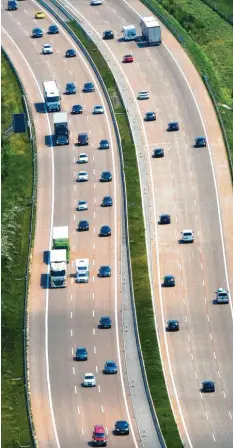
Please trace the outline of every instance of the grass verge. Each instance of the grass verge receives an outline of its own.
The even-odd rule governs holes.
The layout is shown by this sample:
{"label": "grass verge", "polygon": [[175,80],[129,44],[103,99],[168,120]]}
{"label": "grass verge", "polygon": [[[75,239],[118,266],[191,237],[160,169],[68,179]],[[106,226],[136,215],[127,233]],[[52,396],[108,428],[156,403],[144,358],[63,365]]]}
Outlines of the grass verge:
{"label": "grass verge", "polygon": [[2,95],[2,128],[1,132],[2,146],[1,158],[2,168],[2,195],[1,199],[2,213],[2,228],[1,232],[2,244],[2,284],[1,288],[2,298],[2,446],[9,448],[22,446],[27,447],[33,447],[28,420],[24,381],[24,362],[23,341],[25,277],[28,249],[28,238],[30,226],[31,204],[33,171],[32,148],[27,134],[12,134],[9,138],[5,138],[5,132],[12,124],[12,113],[20,113],[24,112],[22,101],[22,93],[17,79],[8,61],[2,52],[2,61],[1,65],[2,73],[1,83]]}
{"label": "grass verge", "polygon": [[116,115],[122,142],[128,203],[129,204],[128,213],[129,234],[134,291],[138,326],[143,355],[150,389],[155,409],[159,420],[160,426],[168,448],[177,448],[182,446],[181,442],[170,404],[164,379],[161,363],[155,327],[151,295],[148,271],[144,224],[142,209],[140,185],[136,154],[127,116],[119,94],[115,80],[105,60],[95,45],[84,33],[74,21],[68,24],[78,37],[89,53],[97,67],[104,81],[110,96],[116,113],[122,112],[122,115]]}

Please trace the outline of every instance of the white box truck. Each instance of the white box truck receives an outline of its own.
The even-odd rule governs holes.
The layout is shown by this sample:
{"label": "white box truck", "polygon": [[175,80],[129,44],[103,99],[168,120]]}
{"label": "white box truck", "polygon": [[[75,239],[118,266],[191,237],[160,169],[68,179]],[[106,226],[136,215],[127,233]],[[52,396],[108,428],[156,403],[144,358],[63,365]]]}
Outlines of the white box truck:
{"label": "white box truck", "polygon": [[160,45],[162,41],[161,34],[161,29],[159,24],[153,16],[149,16],[151,17],[146,17],[142,18],[140,24],[143,36],[150,46],[151,45]]}
{"label": "white box truck", "polygon": [[44,98],[46,106],[48,112],[55,111],[60,111],[61,108],[60,103],[60,96],[58,86],[56,81],[45,81],[44,80],[43,85]]}
{"label": "white box truck", "polygon": [[136,39],[136,29],[134,25],[125,25],[127,26],[123,26],[122,31],[124,35],[124,40],[126,41],[130,41]]}
{"label": "white box truck", "polygon": [[66,249],[56,249],[50,251],[50,284],[51,288],[62,288],[67,286],[67,270],[66,253]]}
{"label": "white box truck", "polygon": [[76,282],[79,283],[87,283],[89,279],[89,260],[87,259],[76,259],[75,263],[76,271]]}

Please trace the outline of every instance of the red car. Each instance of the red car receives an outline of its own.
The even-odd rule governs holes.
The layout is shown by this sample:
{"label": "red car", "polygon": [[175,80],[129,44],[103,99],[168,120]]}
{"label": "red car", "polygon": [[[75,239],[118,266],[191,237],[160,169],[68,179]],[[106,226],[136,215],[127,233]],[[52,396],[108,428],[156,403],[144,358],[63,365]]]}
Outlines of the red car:
{"label": "red car", "polygon": [[133,62],[133,55],[129,54],[127,56],[126,54],[123,58],[123,62],[125,63],[128,63]]}
{"label": "red car", "polygon": [[105,434],[104,426],[99,424],[94,426],[93,434],[92,436],[93,446],[102,446],[106,447],[107,445],[107,438]]}

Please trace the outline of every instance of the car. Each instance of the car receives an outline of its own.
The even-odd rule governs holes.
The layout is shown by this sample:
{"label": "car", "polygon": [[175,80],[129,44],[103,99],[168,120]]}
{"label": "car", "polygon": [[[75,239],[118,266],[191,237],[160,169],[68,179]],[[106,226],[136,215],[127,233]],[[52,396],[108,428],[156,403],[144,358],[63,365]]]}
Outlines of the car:
{"label": "car", "polygon": [[109,316],[102,316],[100,319],[98,327],[102,329],[107,329],[111,328],[111,320]]}
{"label": "car", "polygon": [[114,39],[114,35],[113,31],[109,30],[107,30],[103,32],[103,39],[105,40],[109,40]]}
{"label": "car", "polygon": [[33,28],[32,31],[32,36],[30,37],[34,38],[38,38],[43,37],[43,30],[40,28]]}
{"label": "car", "polygon": [[197,148],[202,147],[206,147],[207,144],[206,139],[205,137],[200,137],[200,136],[196,138],[195,141],[195,145],[193,145]]}
{"label": "car", "polygon": [[134,61],[133,56],[132,54],[128,54],[124,56],[123,59],[123,63],[130,63]]}
{"label": "car", "polygon": [[88,134],[86,133],[79,133],[78,136],[78,145],[82,146],[84,145],[88,145]]}
{"label": "car", "polygon": [[111,228],[107,225],[105,225],[101,227],[100,230],[99,235],[100,237],[105,236],[111,236]]}
{"label": "car", "polygon": [[85,153],[80,153],[78,160],[78,162],[79,164],[88,163],[88,155]]}
{"label": "car", "polygon": [[94,105],[93,114],[97,115],[95,114],[104,114],[104,107],[100,105],[96,105],[95,107]]}
{"label": "car", "polygon": [[99,148],[100,149],[109,149],[109,141],[106,139],[102,139],[101,141],[100,139]]}
{"label": "car", "polygon": [[80,211],[84,210],[88,210],[88,205],[87,201],[83,200],[79,200],[77,206],[77,210]]}
{"label": "car", "polygon": [[52,25],[50,26],[49,26],[48,30],[48,34],[59,34],[59,29],[57,25]]}
{"label": "car", "polygon": [[77,181],[79,182],[83,182],[88,181],[88,173],[85,171],[80,171],[77,176]]}
{"label": "car", "polygon": [[179,126],[178,122],[172,122],[168,123],[168,126],[167,131],[177,131],[179,130]]}
{"label": "car", "polygon": [[102,207],[109,207],[113,205],[113,201],[111,196],[105,196],[102,201]]}
{"label": "car", "polygon": [[182,242],[185,243],[190,243],[194,242],[194,232],[190,229],[188,230],[184,230],[181,232],[182,238]]}
{"label": "car", "polygon": [[68,82],[66,85],[66,94],[75,94],[76,92],[76,86],[74,82]]}
{"label": "car", "polygon": [[49,44],[44,44],[42,48],[42,54],[53,54],[53,49],[51,45]]}
{"label": "car", "polygon": [[112,176],[110,172],[108,171],[103,171],[101,174],[100,181],[103,182],[108,182],[112,181]]}
{"label": "car", "polygon": [[161,214],[159,218],[159,224],[163,225],[164,224],[170,224],[171,222],[171,218],[169,214]]}
{"label": "car", "polygon": [[104,373],[107,374],[117,374],[118,368],[115,362],[113,361],[106,361],[105,365],[104,366]]}
{"label": "car", "polygon": [[74,57],[76,57],[76,51],[73,49],[68,49],[65,54],[65,57],[69,58]]}
{"label": "car", "polygon": [[164,280],[163,282],[163,286],[167,287],[171,287],[175,286],[175,277],[172,275],[166,275],[163,280]]}
{"label": "car", "polygon": [[98,274],[99,277],[111,277],[111,270],[110,266],[109,266],[103,265],[105,266],[100,266]]}
{"label": "car", "polygon": [[95,387],[96,385],[96,379],[94,375],[92,374],[94,373],[85,373],[83,380],[83,383],[82,383],[84,387]]}
{"label": "car", "polygon": [[160,158],[164,157],[164,149],[160,148],[155,148],[157,149],[154,149],[152,154],[152,158]]}
{"label": "car", "polygon": [[228,304],[229,302],[229,293],[226,289],[222,288],[218,288],[216,292],[215,291],[216,296],[215,303],[220,304]]}
{"label": "car", "polygon": [[115,435],[128,435],[129,433],[129,425],[127,421],[123,420],[118,420],[120,421],[116,421],[115,425],[115,429],[114,431]]}
{"label": "car", "polygon": [[99,425],[94,425],[94,429],[92,435],[92,445],[95,446],[107,446],[107,439],[103,425],[97,424]]}
{"label": "car", "polygon": [[46,15],[43,11],[38,11],[36,12],[34,17],[36,18],[34,19],[43,19],[47,16]]}
{"label": "car", "polygon": [[83,112],[83,107],[80,105],[74,105],[73,104],[72,109],[71,113],[74,115],[77,114],[82,114]]}
{"label": "car", "polygon": [[83,92],[93,92],[95,91],[95,87],[93,83],[89,82],[87,83],[85,83],[83,88]]}
{"label": "car", "polygon": [[179,331],[179,321],[177,320],[169,320],[167,323],[167,331]]}
{"label": "car", "polygon": [[76,349],[75,360],[80,361],[88,360],[88,353],[85,347],[79,347]]}
{"label": "car", "polygon": [[139,93],[138,91],[138,96],[136,97],[140,100],[149,99],[149,92],[147,91],[140,91]]}
{"label": "car", "polygon": [[91,0],[90,5],[94,6],[101,5],[102,5],[102,0]]}
{"label": "car", "polygon": [[145,115],[145,116],[144,120],[147,121],[155,121],[156,119],[156,113],[154,112],[147,112]]}
{"label": "car", "polygon": [[201,391],[205,393],[206,392],[215,392],[215,383],[211,380],[206,380],[202,382],[202,386]]}
{"label": "car", "polygon": [[78,230],[79,231],[88,231],[89,229],[89,224],[87,220],[81,220],[78,225],[77,231]]}

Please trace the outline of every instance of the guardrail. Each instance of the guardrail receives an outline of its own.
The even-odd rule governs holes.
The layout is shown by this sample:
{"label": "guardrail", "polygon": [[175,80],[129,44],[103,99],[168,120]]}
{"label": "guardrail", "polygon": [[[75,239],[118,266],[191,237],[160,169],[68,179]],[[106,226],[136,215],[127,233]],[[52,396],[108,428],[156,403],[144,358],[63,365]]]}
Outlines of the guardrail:
{"label": "guardrail", "polygon": [[[64,20],[43,0],[38,0],[38,2],[48,10],[66,30],[83,52],[94,71],[102,88],[109,107],[117,139],[120,157],[122,183],[123,187],[125,227],[126,232],[127,260],[128,264],[130,291],[133,314],[134,326],[139,358],[144,384],[147,397],[153,420],[158,436],[162,448],[166,448],[165,440],[164,440],[155,410],[148,383],[144,361],[142,354],[140,341],[137,322],[136,308],[135,306],[133,282],[130,251],[128,225],[128,211],[126,185],[124,169],[124,162],[121,138],[111,99],[107,89],[103,80],[94,62],[84,46],[73,31],[70,28]],[[90,36],[85,31],[77,20],[78,19],[65,9],[60,3],[55,0],[50,1],[71,21],[75,21],[77,25],[81,28],[89,40]],[[121,93],[118,88],[118,92],[121,98],[122,104],[124,103]]]}
{"label": "guardrail", "polygon": [[32,150],[33,170],[31,206],[30,227],[28,242],[28,251],[26,269],[24,295],[24,325],[23,332],[24,334],[23,339],[24,361],[24,381],[27,410],[29,425],[33,443],[33,447],[38,447],[37,443],[31,408],[30,393],[30,383],[28,374],[29,370],[28,357],[28,343],[29,339],[28,332],[28,297],[30,273],[31,252],[33,244],[35,215],[36,195],[37,171],[37,153],[35,133],[32,114],[27,97],[27,95],[13,62],[3,47],[0,47],[11,66],[17,79],[23,94],[22,99],[27,117],[29,132],[29,136],[32,146]]}

